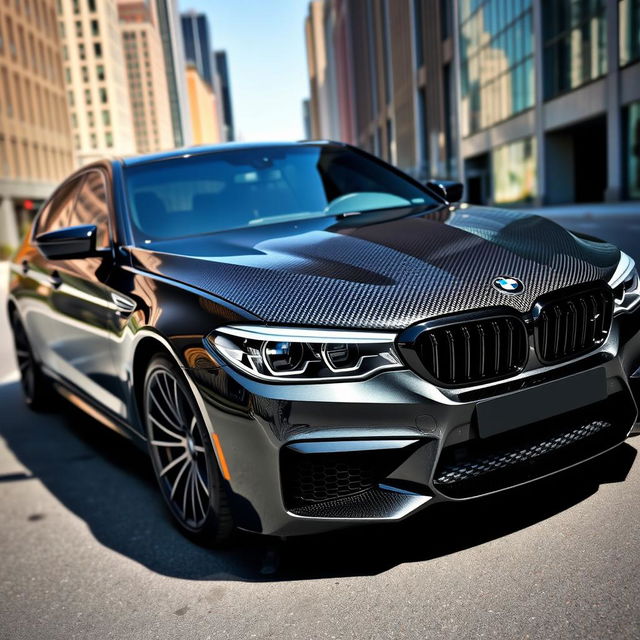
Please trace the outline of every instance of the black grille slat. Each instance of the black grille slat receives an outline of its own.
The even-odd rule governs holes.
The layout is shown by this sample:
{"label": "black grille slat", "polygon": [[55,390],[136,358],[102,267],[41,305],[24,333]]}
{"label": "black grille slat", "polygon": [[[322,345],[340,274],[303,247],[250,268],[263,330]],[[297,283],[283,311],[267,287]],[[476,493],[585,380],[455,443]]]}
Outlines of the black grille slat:
{"label": "black grille slat", "polygon": [[505,316],[452,324],[425,330],[416,340],[415,348],[422,364],[432,378],[446,385],[458,385],[481,382],[514,374],[525,365],[527,353],[527,333],[523,322],[519,318]]}
{"label": "black grille slat", "polygon": [[494,334],[494,374],[499,376],[500,368],[500,329],[497,323],[494,320],[491,324]]}
{"label": "black grille slat", "polygon": [[536,339],[538,354],[541,360],[548,363],[560,361],[593,350],[604,342],[610,329],[612,317],[612,295],[602,289],[597,289],[568,296],[564,299],[544,304],[541,308],[535,323]]}
{"label": "black grille slat", "polygon": [[463,335],[464,341],[464,362],[465,380],[468,381],[471,379],[471,341],[469,329],[464,325],[461,330]]}
{"label": "black grille slat", "polygon": [[582,313],[581,320],[581,331],[580,350],[584,349],[586,342],[588,309],[585,300],[581,297],[579,300],[581,308]]}

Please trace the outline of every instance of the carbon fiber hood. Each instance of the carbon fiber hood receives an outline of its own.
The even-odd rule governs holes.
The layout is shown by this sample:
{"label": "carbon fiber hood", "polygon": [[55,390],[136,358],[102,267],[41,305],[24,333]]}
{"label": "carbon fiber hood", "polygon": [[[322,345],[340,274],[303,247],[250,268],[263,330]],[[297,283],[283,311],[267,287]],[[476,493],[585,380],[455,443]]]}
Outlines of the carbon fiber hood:
{"label": "carbon fiber hood", "polygon": [[[455,209],[383,221],[368,215],[337,223],[332,219],[274,225],[163,243],[153,250],[133,249],[133,257],[139,267],[204,290],[231,302],[272,324],[397,330],[434,316],[494,306],[509,306],[521,312],[529,311],[538,296],[567,286],[599,280],[609,281],[620,258],[619,250],[610,244],[580,240],[550,220],[524,212],[464,206]],[[491,284],[498,276],[516,277],[524,283],[524,292],[517,295],[504,294]]]}

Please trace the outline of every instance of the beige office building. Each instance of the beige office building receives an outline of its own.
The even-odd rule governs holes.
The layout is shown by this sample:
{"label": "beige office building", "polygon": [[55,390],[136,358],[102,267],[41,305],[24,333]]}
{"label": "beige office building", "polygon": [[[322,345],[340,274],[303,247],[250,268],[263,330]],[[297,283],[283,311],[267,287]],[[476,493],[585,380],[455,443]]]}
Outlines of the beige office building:
{"label": "beige office building", "polygon": [[139,154],[174,148],[174,140],[165,67],[160,36],[152,14],[145,1],[118,0],[120,26],[124,50],[136,146]]}
{"label": "beige office building", "polygon": [[216,97],[211,87],[202,79],[195,65],[189,63],[186,70],[187,78],[187,88],[193,136],[192,144],[213,144],[222,142],[221,121],[219,117]]}
{"label": "beige office building", "polygon": [[65,97],[65,88],[54,0],[35,0],[31,2],[4,2],[0,4],[0,256],[17,246],[20,236],[31,217],[33,209],[48,196],[59,181],[73,169],[73,156],[69,118]]}
{"label": "beige office building", "polygon": [[83,164],[105,156],[133,154],[136,150],[125,62],[119,23],[117,0],[65,0],[57,3],[60,34],[63,44],[64,69],[74,142],[78,163]]}

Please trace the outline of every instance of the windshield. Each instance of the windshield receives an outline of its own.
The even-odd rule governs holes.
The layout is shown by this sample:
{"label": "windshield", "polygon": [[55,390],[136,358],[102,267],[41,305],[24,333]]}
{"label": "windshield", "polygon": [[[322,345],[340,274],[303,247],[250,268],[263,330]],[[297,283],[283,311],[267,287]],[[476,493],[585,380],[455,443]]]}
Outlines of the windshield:
{"label": "windshield", "polygon": [[373,158],[347,148],[334,146],[302,146],[298,145],[239,149],[172,159],[125,167],[126,190],[136,242],[141,243],[273,223],[346,213],[431,204],[436,203],[420,185]]}

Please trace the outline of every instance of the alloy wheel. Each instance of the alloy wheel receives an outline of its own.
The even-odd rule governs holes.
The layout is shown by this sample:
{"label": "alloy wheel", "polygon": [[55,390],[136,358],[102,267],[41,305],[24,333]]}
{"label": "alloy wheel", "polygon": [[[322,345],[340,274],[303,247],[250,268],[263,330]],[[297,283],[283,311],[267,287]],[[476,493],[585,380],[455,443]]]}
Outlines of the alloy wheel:
{"label": "alloy wheel", "polygon": [[146,386],[146,406],[149,443],[160,485],[171,508],[184,526],[196,531],[204,524],[209,511],[211,487],[209,479],[203,435],[196,416],[176,377],[164,369],[157,369],[149,376]]}

